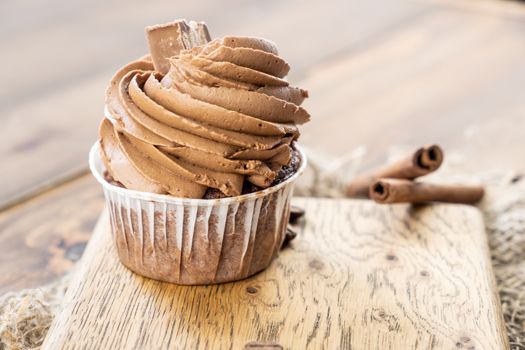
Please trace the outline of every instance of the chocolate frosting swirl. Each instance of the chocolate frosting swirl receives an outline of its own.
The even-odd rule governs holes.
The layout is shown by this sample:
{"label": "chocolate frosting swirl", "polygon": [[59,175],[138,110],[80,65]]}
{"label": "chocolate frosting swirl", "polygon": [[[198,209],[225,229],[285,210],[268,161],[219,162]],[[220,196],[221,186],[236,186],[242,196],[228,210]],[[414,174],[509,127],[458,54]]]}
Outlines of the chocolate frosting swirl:
{"label": "chocolate frosting swirl", "polygon": [[280,169],[291,162],[292,144],[299,136],[297,125],[307,122],[311,116],[300,105],[307,96],[307,91],[292,86],[284,79],[290,67],[279,55],[274,44],[264,39],[241,37],[225,37],[188,50],[182,50],[179,55],[170,59],[171,69],[165,76],[155,71],[152,63],[147,59],[132,62],[118,71],[111,81],[106,93],[105,117],[100,127],[100,139],[103,160],[111,177],[129,189],[201,199],[208,188],[216,188],[229,197],[240,195],[245,180],[263,188],[271,185]]}

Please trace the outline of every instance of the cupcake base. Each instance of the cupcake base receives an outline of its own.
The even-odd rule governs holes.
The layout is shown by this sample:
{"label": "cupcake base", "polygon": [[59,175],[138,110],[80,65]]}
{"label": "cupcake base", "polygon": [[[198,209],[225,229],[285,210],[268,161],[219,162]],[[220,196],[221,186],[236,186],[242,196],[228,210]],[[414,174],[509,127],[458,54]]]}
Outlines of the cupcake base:
{"label": "cupcake base", "polygon": [[283,242],[290,213],[290,204],[295,180],[305,167],[305,157],[299,149],[301,163],[296,172],[290,177],[281,183],[264,190],[240,196],[220,199],[186,199],[129,190],[112,184],[103,179],[104,169],[98,151],[99,147],[97,143],[91,151],[90,160],[91,168],[97,179],[103,186],[106,200],[110,215],[113,238],[121,262],[131,270],[141,275],[158,280],[179,284],[194,285],[228,282],[246,278],[266,268],[277,255]]}

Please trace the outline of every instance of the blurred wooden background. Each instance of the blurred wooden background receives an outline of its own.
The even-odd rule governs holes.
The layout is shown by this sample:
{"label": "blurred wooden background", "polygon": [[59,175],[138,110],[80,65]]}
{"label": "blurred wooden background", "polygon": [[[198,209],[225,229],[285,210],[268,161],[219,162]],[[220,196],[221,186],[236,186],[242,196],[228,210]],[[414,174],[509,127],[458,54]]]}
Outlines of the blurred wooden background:
{"label": "blurred wooden background", "polygon": [[230,34],[261,36],[273,40],[292,67],[289,81],[310,91],[310,99],[305,105],[314,119],[303,129],[302,144],[337,157],[362,146],[367,150],[363,168],[384,161],[387,149],[394,145],[413,146],[433,142],[441,143],[447,151],[461,153],[467,161],[463,166],[464,172],[501,168],[523,170],[525,166],[525,101],[522,97],[525,84],[525,4],[517,2],[494,0],[336,0],[332,1],[292,0],[156,1],[49,1],[11,0],[0,2],[0,39],[4,84],[0,96],[0,293],[40,285],[69,271],[82,252],[103,205],[102,192],[87,171],[87,153],[97,137],[97,126],[102,117],[103,97],[107,82],[118,67],[145,53],[146,45],[143,28],[147,25],[183,18],[206,21],[214,37]]}

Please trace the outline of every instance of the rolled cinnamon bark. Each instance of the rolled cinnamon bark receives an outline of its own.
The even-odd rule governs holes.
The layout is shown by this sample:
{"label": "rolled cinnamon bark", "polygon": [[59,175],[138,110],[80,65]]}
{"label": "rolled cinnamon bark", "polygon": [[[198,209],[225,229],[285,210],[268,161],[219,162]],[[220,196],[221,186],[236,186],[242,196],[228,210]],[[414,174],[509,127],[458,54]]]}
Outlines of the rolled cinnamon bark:
{"label": "rolled cinnamon bark", "polygon": [[348,197],[368,197],[370,185],[379,178],[413,179],[430,173],[436,170],[441,166],[444,157],[442,149],[437,145],[430,145],[432,146],[421,147],[411,154],[393,163],[384,166],[361,176],[356,177],[351,183],[347,185],[345,192]]}
{"label": "rolled cinnamon bark", "polygon": [[484,196],[484,188],[480,186],[452,185],[442,185],[418,182],[402,179],[379,179],[370,186],[369,193],[371,198],[378,203],[419,203],[433,201],[440,202],[455,203],[472,204],[477,202]]}

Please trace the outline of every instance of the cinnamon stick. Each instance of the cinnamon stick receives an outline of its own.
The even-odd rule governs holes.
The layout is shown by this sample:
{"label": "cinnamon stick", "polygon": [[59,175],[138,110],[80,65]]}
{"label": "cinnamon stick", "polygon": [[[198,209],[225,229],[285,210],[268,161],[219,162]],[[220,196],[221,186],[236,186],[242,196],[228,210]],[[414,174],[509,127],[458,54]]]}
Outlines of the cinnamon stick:
{"label": "cinnamon stick", "polygon": [[403,179],[379,179],[370,186],[369,193],[370,197],[375,201],[379,203],[419,203],[433,201],[440,202],[455,203],[472,204],[477,202],[484,196],[484,190],[482,186],[450,185],[442,185],[419,182],[415,182]]}
{"label": "cinnamon stick", "polygon": [[436,170],[441,166],[444,157],[442,149],[437,145],[429,145],[431,146],[422,147],[405,157],[393,163],[387,165],[361,176],[356,177],[345,189],[347,197],[368,197],[370,185],[378,178],[414,179],[418,177],[426,175]]}

